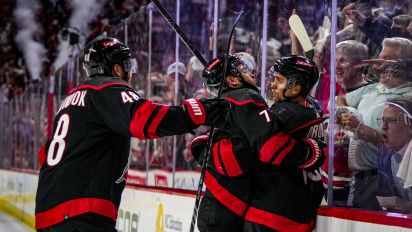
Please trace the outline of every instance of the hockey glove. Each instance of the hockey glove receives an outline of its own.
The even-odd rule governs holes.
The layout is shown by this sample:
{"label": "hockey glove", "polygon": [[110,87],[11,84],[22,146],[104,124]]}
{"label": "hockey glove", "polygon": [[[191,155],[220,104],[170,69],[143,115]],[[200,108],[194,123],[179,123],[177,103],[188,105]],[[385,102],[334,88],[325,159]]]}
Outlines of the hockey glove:
{"label": "hockey glove", "polygon": [[202,157],[206,149],[208,138],[209,140],[209,136],[207,135],[202,135],[197,137],[192,140],[189,146],[189,150],[191,153],[194,159],[199,163],[200,163],[199,161],[205,157]]}
{"label": "hockey glove", "polygon": [[223,126],[225,122],[230,108],[230,104],[227,100],[221,99],[186,99],[183,103],[185,110],[188,114],[192,122],[196,125],[201,125],[214,126],[219,128]]}
{"label": "hockey glove", "polygon": [[302,165],[299,166],[299,168],[302,168],[309,172],[316,170],[320,167],[322,166],[325,161],[326,157],[323,151],[323,147],[325,147],[325,143],[323,141],[319,140],[304,138],[303,141],[304,141],[310,145],[310,148],[307,153],[307,157]]}

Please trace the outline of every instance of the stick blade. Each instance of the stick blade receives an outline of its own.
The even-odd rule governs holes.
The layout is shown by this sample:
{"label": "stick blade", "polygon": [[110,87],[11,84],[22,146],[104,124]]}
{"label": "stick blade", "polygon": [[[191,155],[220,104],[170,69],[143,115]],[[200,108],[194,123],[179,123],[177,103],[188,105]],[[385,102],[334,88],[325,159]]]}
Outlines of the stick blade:
{"label": "stick blade", "polygon": [[313,50],[313,46],[309,36],[299,16],[295,14],[293,15],[291,15],[289,19],[289,24],[291,29],[294,33],[298,39],[305,53],[305,54],[311,50]]}

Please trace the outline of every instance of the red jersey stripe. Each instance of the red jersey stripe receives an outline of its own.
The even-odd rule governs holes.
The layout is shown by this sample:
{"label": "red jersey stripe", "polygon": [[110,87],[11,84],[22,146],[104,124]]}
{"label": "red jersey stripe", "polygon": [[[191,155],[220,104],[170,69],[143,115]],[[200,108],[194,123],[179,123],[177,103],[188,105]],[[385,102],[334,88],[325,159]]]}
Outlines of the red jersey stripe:
{"label": "red jersey stripe", "polygon": [[226,170],[228,176],[237,176],[243,173],[243,172],[238,163],[234,153],[233,153],[231,140],[229,139],[222,139],[220,142],[220,152],[223,162],[225,166]]}
{"label": "red jersey stripe", "polygon": [[227,98],[225,99],[236,105],[243,105],[251,103],[256,105],[259,106],[264,107],[267,106],[263,103],[260,103],[253,100],[238,101],[234,99],[230,98]]}
{"label": "red jersey stripe", "polygon": [[205,183],[208,189],[217,200],[223,205],[236,214],[240,216],[243,216],[245,211],[247,207],[247,204],[241,200],[231,193],[226,189],[220,185],[213,175],[211,175],[207,170],[206,172],[205,179]]}
{"label": "red jersey stripe", "polygon": [[272,136],[269,140],[267,140],[260,150],[259,153],[259,159],[263,162],[269,162],[272,158],[272,157],[288,140],[290,136],[287,134],[281,131]]}
{"label": "red jersey stripe", "polygon": [[315,119],[300,126],[290,131],[288,131],[288,133],[292,133],[306,127],[308,127],[312,125],[317,124],[321,122],[327,118],[319,117]]}
{"label": "red jersey stripe", "polygon": [[223,169],[222,165],[218,156],[219,156],[218,151],[218,149],[219,143],[214,143],[212,147],[212,154],[211,154],[213,158],[213,161],[217,171],[222,175],[226,175],[226,174]]}
{"label": "red jersey stripe", "polygon": [[169,109],[169,106],[167,105],[161,105],[159,110],[157,114],[152,121],[148,130],[148,137],[152,138],[150,139],[155,139],[161,137],[155,133],[160,123],[166,114]]}
{"label": "red jersey stripe", "polygon": [[81,85],[78,87],[71,90],[68,95],[69,95],[78,90],[83,89],[92,89],[97,91],[109,86],[115,85],[119,85],[126,86],[132,88],[127,83],[117,82],[111,82],[98,86],[91,85],[85,84]]}
{"label": "red jersey stripe", "polygon": [[289,139],[291,139],[289,145],[281,151],[281,153],[277,156],[273,162],[273,164],[278,165],[282,164],[281,163],[289,152],[292,150],[296,143],[296,140],[292,138]]}
{"label": "red jersey stripe", "polygon": [[96,213],[110,218],[116,221],[117,217],[117,210],[111,201],[102,199],[94,198],[81,198],[67,201],[56,206],[49,210],[35,214],[35,228],[40,229],[48,227],[56,224],[64,220],[68,217],[73,217],[81,214],[88,213]]}
{"label": "red jersey stripe", "polygon": [[40,166],[44,166],[43,165],[46,159],[45,148],[46,150],[45,146],[46,148],[45,144],[43,145],[42,146],[39,151],[38,157]]}
{"label": "red jersey stripe", "polygon": [[130,131],[133,137],[135,137],[141,139],[147,139],[147,135],[144,134],[144,129],[147,122],[150,116],[154,110],[156,108],[157,104],[146,101],[136,110],[131,121],[130,126]]}
{"label": "red jersey stripe", "polygon": [[309,229],[312,227],[311,224],[305,224],[299,223],[287,218],[277,214],[265,211],[253,207],[249,207],[247,211],[245,217],[246,220],[266,226],[277,231],[288,232],[303,232],[310,231]]}

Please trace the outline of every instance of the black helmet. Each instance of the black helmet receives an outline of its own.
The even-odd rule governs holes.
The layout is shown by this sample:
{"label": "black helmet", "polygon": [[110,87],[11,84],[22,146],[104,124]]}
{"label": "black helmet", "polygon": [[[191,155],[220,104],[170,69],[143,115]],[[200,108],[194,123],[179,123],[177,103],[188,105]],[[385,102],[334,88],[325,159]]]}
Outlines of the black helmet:
{"label": "black helmet", "polygon": [[274,72],[277,72],[285,76],[288,80],[287,84],[287,88],[291,88],[295,85],[300,85],[302,88],[300,96],[307,96],[312,88],[318,80],[319,76],[318,68],[315,63],[311,60],[305,57],[301,56],[292,55],[292,56],[283,57],[275,61],[275,63],[269,71],[269,75],[273,75]]}
{"label": "black helmet", "polygon": [[[202,75],[204,79],[205,84],[209,92],[215,95],[219,94],[218,93],[219,87],[223,77],[225,57],[217,57],[208,63],[203,71]],[[238,77],[242,79],[241,74],[237,67],[237,66],[241,64],[251,73],[254,67],[247,60],[243,60],[236,56],[231,55],[227,56],[228,60],[227,72],[226,76],[232,75]],[[223,82],[222,91],[226,91],[228,87],[226,83],[227,82]]]}
{"label": "black helmet", "polygon": [[137,64],[136,60],[131,58],[131,54],[130,49],[117,39],[111,38],[104,38],[98,40],[94,42],[85,49],[85,53],[83,61],[83,67],[86,72],[87,76],[91,78],[100,75],[112,75],[112,69],[115,64],[119,64],[124,68],[126,72],[136,73]]}

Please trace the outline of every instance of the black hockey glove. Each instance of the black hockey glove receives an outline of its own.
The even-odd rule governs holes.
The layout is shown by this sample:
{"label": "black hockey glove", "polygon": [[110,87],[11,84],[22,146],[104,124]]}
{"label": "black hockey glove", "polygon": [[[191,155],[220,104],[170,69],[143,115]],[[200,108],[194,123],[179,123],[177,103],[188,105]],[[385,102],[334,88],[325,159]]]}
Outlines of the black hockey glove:
{"label": "black hockey glove", "polygon": [[309,172],[316,170],[323,165],[324,161],[325,163],[326,156],[324,153],[323,149],[326,145],[323,141],[319,140],[304,138],[303,140],[309,144],[310,148],[307,152],[307,156],[304,163],[298,167],[302,168]]}
{"label": "black hockey glove", "polygon": [[183,103],[185,110],[188,114],[192,122],[196,125],[201,125],[214,126],[219,128],[223,126],[225,122],[230,108],[230,104],[227,100],[221,99],[186,99]]}
{"label": "black hockey glove", "polygon": [[209,140],[209,136],[207,135],[202,135],[197,137],[192,140],[189,146],[189,150],[191,153],[194,159],[199,163],[201,163],[200,160],[204,158],[203,156],[206,149],[208,138]]}

